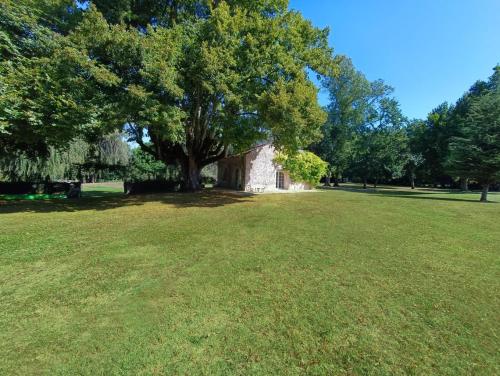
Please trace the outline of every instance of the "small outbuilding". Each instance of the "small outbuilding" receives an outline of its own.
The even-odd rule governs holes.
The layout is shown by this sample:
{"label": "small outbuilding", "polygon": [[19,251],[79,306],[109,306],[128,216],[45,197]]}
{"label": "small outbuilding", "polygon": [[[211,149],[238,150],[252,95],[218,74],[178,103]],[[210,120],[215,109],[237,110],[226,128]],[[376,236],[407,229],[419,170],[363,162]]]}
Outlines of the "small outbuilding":
{"label": "small outbuilding", "polygon": [[218,162],[217,186],[230,189],[243,190],[249,192],[269,192],[285,190],[299,191],[312,189],[311,185],[307,183],[293,181],[290,177],[289,173],[274,161],[276,156],[276,150],[272,144],[267,143],[252,148],[242,153],[224,158]]}

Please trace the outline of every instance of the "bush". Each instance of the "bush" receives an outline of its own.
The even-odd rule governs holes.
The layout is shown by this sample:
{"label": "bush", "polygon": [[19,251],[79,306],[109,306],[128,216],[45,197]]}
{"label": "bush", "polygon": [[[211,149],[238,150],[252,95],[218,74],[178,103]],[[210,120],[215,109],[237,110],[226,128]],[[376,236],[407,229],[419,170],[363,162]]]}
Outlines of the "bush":
{"label": "bush", "polygon": [[139,182],[152,181],[165,181],[178,180],[180,173],[178,166],[172,165],[167,166],[164,162],[156,160],[153,156],[139,148],[132,149],[132,154],[126,176],[126,181],[135,181]]}
{"label": "bush", "polygon": [[8,195],[17,194],[21,195],[32,194],[64,194],[68,197],[79,197],[81,192],[81,182],[46,182],[42,183],[36,182],[0,182],[0,194],[10,194]]}
{"label": "bush", "polygon": [[291,179],[295,181],[308,183],[314,186],[319,184],[322,177],[325,176],[327,170],[328,164],[312,152],[302,151],[294,155],[287,155],[283,153],[279,153],[275,159],[275,162],[281,165],[290,175]]}
{"label": "bush", "polygon": [[124,182],[124,190],[125,194],[130,195],[139,194],[154,193],[175,192],[180,190],[181,185],[181,181],[151,180],[146,181],[133,181],[135,182],[128,181]]}

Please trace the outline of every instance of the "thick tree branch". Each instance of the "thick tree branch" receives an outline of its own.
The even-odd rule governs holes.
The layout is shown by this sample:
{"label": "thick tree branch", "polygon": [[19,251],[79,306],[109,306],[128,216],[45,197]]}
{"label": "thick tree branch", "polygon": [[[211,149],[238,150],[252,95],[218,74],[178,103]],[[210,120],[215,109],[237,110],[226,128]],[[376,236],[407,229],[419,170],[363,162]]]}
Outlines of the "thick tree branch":
{"label": "thick tree branch", "polygon": [[227,146],[223,146],[219,152],[219,153],[211,157],[204,159],[201,163],[202,166],[205,166],[218,161],[226,157],[228,152],[228,146],[226,145]]}

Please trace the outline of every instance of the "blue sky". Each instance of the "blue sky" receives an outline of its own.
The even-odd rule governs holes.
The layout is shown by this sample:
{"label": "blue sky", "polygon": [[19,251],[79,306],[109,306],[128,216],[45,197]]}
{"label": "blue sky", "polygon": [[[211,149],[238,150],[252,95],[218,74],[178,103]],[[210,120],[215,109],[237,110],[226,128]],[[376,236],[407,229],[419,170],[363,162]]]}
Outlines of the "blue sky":
{"label": "blue sky", "polygon": [[[336,53],[348,55],[356,66],[371,80],[381,78],[395,88],[395,95],[400,102],[405,115],[411,118],[423,118],[435,107],[444,101],[455,102],[477,79],[485,79],[491,75],[493,67],[500,62],[500,0],[290,0],[290,7],[300,11],[317,26],[330,28],[330,42]],[[326,104],[326,94],[320,97],[322,104]]]}

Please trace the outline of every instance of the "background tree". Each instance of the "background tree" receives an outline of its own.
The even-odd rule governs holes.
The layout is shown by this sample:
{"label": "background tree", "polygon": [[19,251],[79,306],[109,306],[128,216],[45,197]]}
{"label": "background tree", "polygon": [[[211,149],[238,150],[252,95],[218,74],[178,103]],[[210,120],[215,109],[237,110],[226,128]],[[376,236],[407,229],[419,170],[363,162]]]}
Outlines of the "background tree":
{"label": "background tree", "polygon": [[177,166],[166,166],[163,162],[156,159],[149,153],[146,152],[138,146],[132,150],[132,154],[127,174],[127,179],[134,181],[163,180],[177,180],[179,177],[179,172]]}
{"label": "background tree", "polygon": [[[450,130],[449,131],[450,137],[460,136],[460,129],[469,115],[471,110],[471,106],[475,99],[476,99],[488,92],[489,85],[488,82],[479,80],[471,86],[471,87],[456,103],[450,112],[449,117]],[[470,178],[469,174],[465,171],[460,171],[460,175],[458,175],[458,171],[454,169],[453,165],[450,165],[449,160],[445,160],[443,164],[447,173],[454,177],[459,179],[461,188],[462,190],[467,191],[468,189],[468,182]],[[449,150],[447,150],[446,158],[449,158]]]}
{"label": "background tree", "polygon": [[450,140],[454,133],[453,124],[449,119],[453,109],[446,101],[430,112],[425,122],[426,126],[425,132],[421,134],[423,139],[419,142],[422,148],[421,153],[424,158],[424,162],[422,169],[426,175],[427,180],[431,180],[434,185],[441,184],[441,186],[451,183],[451,178],[447,172],[445,164],[448,154],[449,144]]}
{"label": "background tree", "polygon": [[409,158],[413,155],[421,157],[421,162],[413,166],[408,165],[408,174],[411,175],[414,173],[414,180],[419,180],[422,184],[426,183],[433,182],[426,168],[425,159],[423,152],[426,148],[424,135],[427,133],[427,125],[425,120],[418,119],[414,119],[409,122],[406,131],[408,139],[408,146]]}
{"label": "background tree", "polygon": [[0,180],[15,181],[75,180],[95,182],[98,178],[109,180],[114,180],[122,178],[125,169],[129,162],[129,146],[124,140],[122,134],[114,133],[97,139],[90,143],[80,138],[69,143],[68,147],[62,150],[50,146],[47,155],[32,157],[28,157],[25,153],[20,151],[15,153],[5,154],[0,157]]}
{"label": "background tree", "polygon": [[366,100],[366,109],[362,126],[358,126],[354,139],[354,151],[351,166],[351,172],[362,179],[365,189],[368,180],[372,180],[375,187],[380,179],[393,179],[401,176],[406,165],[407,147],[407,138],[403,127],[406,121],[400,110],[398,102],[392,96],[393,89],[379,79],[371,84],[371,91]]}
{"label": "background tree", "polygon": [[408,153],[406,158],[407,162],[406,169],[410,184],[411,189],[415,189],[417,174],[420,167],[424,164],[425,160],[422,154],[423,146],[421,143],[423,139],[422,135],[426,129],[426,125],[424,121],[415,119],[408,123],[406,129],[406,133],[408,145]]}
{"label": "background tree", "polygon": [[450,145],[450,154],[448,162],[451,169],[461,176],[467,176],[476,180],[482,187],[481,201],[486,202],[490,185],[500,180],[500,67],[497,66],[493,75],[480,94],[471,97],[467,113],[460,125],[459,135],[452,137]]}
{"label": "background tree", "polygon": [[84,164],[89,150],[89,144],[79,138],[71,142],[65,150],[61,151],[49,146],[48,155],[32,157],[27,157],[25,153],[20,151],[7,154],[3,154],[0,158],[0,181],[10,181],[14,182],[18,181],[37,182],[47,180],[79,179],[79,170],[77,164]]}
{"label": "background tree", "polygon": [[371,92],[370,83],[361,72],[357,71],[348,57],[341,57],[338,70],[334,76],[328,77],[323,81],[323,86],[329,91],[330,102],[327,108],[328,118],[322,129],[323,137],[320,142],[312,146],[312,150],[329,164],[327,175],[327,185],[330,185],[330,177],[334,177],[334,185],[338,186],[339,179],[347,168],[351,157],[353,136],[355,129],[361,125],[365,118],[367,103],[367,99]]}
{"label": "background tree", "polygon": [[125,176],[127,168],[129,164],[130,154],[130,147],[125,141],[122,133],[115,132],[98,138],[89,143],[84,162],[76,164],[79,171],[79,179],[93,183],[99,180],[120,180]]}

